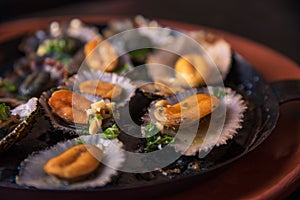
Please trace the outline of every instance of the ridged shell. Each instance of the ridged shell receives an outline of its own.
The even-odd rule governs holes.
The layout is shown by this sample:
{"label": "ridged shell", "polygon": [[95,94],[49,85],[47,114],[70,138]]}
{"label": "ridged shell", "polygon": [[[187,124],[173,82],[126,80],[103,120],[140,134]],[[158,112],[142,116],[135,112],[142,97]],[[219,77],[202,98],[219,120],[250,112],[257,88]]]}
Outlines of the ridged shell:
{"label": "ridged shell", "polygon": [[55,131],[61,131],[69,136],[75,136],[82,135],[82,130],[87,129],[87,127],[81,126],[71,123],[68,122],[62,119],[54,113],[53,113],[51,108],[48,103],[48,101],[51,96],[53,92],[51,91],[47,91],[43,92],[39,99],[39,101],[42,107],[46,117],[48,118],[52,127]]}
{"label": "ridged shell", "polygon": [[[207,129],[210,124],[210,120],[206,119],[202,121],[200,121],[197,135],[195,140],[199,142],[193,142],[191,146],[189,146],[187,150],[184,150],[185,146],[183,141],[178,141],[173,144],[177,151],[184,151],[183,155],[194,155],[203,151],[206,152],[211,149],[215,146],[219,146],[227,143],[227,140],[231,139],[238,133],[238,129],[242,128],[242,125],[244,114],[243,114],[247,108],[243,99],[242,96],[230,88],[223,88],[226,94],[222,99],[221,97],[221,101],[226,107],[226,114],[224,124],[221,131],[221,134],[219,130],[214,130],[215,127],[210,127],[216,134],[210,135],[206,134]],[[218,116],[222,121],[223,116]],[[185,93],[188,94],[189,92]]]}
{"label": "ridged shell", "polygon": [[[203,151],[206,152],[211,149],[215,146],[219,146],[227,143],[227,140],[232,139],[234,135],[238,134],[238,129],[242,127],[241,124],[243,121],[243,114],[247,108],[243,99],[242,100],[242,96],[230,88],[224,88],[226,95],[219,100],[221,100],[221,104],[225,105],[226,110],[226,114],[224,124],[221,131],[221,134],[219,130],[214,130],[214,128],[219,129],[215,127],[210,127],[216,134],[211,135],[207,135],[207,130],[210,124],[210,119],[205,118],[199,122],[199,127],[195,138],[193,143],[187,148],[187,144],[183,141],[177,140],[172,144],[177,151],[182,152],[183,155],[191,156]],[[180,93],[172,97],[166,99],[174,103],[179,100],[179,101],[184,99],[199,92],[204,93],[208,93],[208,88],[202,88],[200,89],[195,89],[189,90],[183,93]],[[188,134],[193,131],[188,128],[182,129],[180,130],[182,135]],[[152,121],[151,120],[148,113],[143,117],[145,124]],[[145,129],[144,124],[141,129],[143,133]],[[222,120],[223,116],[217,116]],[[190,127],[193,129],[196,127]]]}
{"label": "ridged shell", "polygon": [[84,24],[81,20],[77,19],[73,19],[68,23],[61,23],[54,21],[50,24],[48,29],[47,31],[41,30],[37,30],[34,35],[32,35],[24,39],[19,47],[21,51],[23,51],[26,55],[31,56],[32,56],[36,55],[36,51],[38,47],[44,40],[52,38],[73,38],[81,42],[82,44],[87,42],[95,38],[96,37],[101,37],[96,27],[91,27]]}
{"label": "ridged shell", "polygon": [[[53,146],[48,149],[38,152],[32,154],[21,163],[20,168],[19,174],[16,178],[17,184],[42,189],[74,190],[77,189],[91,188],[100,187],[105,185],[111,181],[112,176],[117,175],[117,171],[122,165],[125,160],[125,155],[122,149],[122,144],[118,139],[110,140],[102,139],[101,134],[96,134],[94,135],[83,136],[74,139],[59,143]],[[45,173],[43,169],[44,164],[50,159],[62,153],[71,147],[77,145],[78,138],[86,144],[97,145],[102,147],[104,155],[101,162],[100,171],[95,177],[89,180],[84,180],[80,182],[71,183],[69,184],[63,181],[58,181],[53,178]]]}
{"label": "ridged shell", "polygon": [[21,121],[14,130],[9,133],[3,138],[0,141],[0,152],[3,152],[7,150],[15,143],[27,136],[30,131],[32,124],[33,123],[35,118],[39,111],[39,106],[38,99],[34,97],[34,98],[29,99],[25,104],[22,104],[10,111],[14,115],[18,114],[20,116],[21,120]]}
{"label": "ridged shell", "polygon": [[[34,58],[38,55],[45,55],[52,58],[66,61],[64,66],[69,75],[75,74],[78,70],[85,57],[83,52],[83,48],[85,43],[96,38],[101,38],[97,28],[92,26],[88,26],[78,19],[73,19],[69,22],[65,22],[61,23],[54,21],[49,26],[48,30],[38,30],[33,34],[24,39],[19,47],[26,55],[28,57]],[[67,39],[72,42],[72,47],[65,52],[61,52],[59,51],[38,53],[39,46],[49,39]]]}
{"label": "ridged shell", "polygon": [[[67,88],[76,92],[79,92],[79,84],[85,81],[90,80],[97,80],[110,83],[116,84],[122,87],[122,93],[120,97],[111,101],[116,102],[116,106],[118,107],[122,107],[126,105],[129,101],[131,97],[135,94],[136,87],[132,84],[130,79],[122,76],[120,76],[114,73],[107,73],[96,70],[86,70],[86,71],[79,72],[81,73],[75,75],[67,80],[66,83]],[[100,96],[95,95],[83,94],[85,93],[81,94],[86,97],[88,99],[94,102],[98,101],[102,99]]]}
{"label": "ridged shell", "polygon": [[[16,62],[14,66],[14,71],[2,81],[7,81],[15,85],[17,90],[18,91],[12,92],[6,92],[2,93],[0,87],[0,97],[12,97],[22,99],[32,97],[37,97],[41,95],[42,91],[55,87],[62,84],[67,75],[67,73],[62,63],[51,58],[37,57],[33,58],[29,58],[23,57]],[[45,71],[48,74],[47,79],[40,75],[37,79],[36,73],[44,73]]]}
{"label": "ridged shell", "polygon": [[231,65],[231,48],[229,43],[227,42],[222,38],[221,37],[209,32],[203,31],[192,31],[188,33],[193,39],[194,39],[202,45],[206,51],[208,55],[215,63],[219,70],[221,74],[223,79],[225,79],[230,69]]}
{"label": "ridged shell", "polygon": [[176,83],[175,79],[172,79],[167,82],[159,82],[149,83],[142,81],[135,81],[134,83],[145,96],[150,99],[165,98],[184,91],[184,88],[176,84]]}

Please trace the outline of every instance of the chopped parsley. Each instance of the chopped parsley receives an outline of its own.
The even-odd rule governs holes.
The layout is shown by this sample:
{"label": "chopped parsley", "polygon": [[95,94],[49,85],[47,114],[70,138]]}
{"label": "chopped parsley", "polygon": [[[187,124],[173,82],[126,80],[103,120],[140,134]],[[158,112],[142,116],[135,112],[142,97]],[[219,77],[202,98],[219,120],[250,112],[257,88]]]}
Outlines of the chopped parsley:
{"label": "chopped parsley", "polygon": [[131,64],[129,63],[125,63],[124,65],[116,70],[115,73],[120,74],[123,72],[129,71],[130,67],[131,69]]}
{"label": "chopped parsley", "polygon": [[106,129],[103,133],[103,137],[107,139],[113,139],[117,138],[120,133],[120,131],[115,123],[112,127]]}
{"label": "chopped parsley", "polygon": [[38,55],[41,56],[49,54],[60,53],[70,53],[74,50],[75,46],[75,42],[69,39],[61,38],[59,39],[48,39],[44,40],[42,44],[38,47],[37,52]]}
{"label": "chopped parsley", "polygon": [[129,54],[132,60],[136,61],[140,61],[140,62],[144,60],[146,57],[151,51],[151,49],[147,48],[143,48],[145,49],[138,49],[130,52]]}
{"label": "chopped parsley", "polygon": [[15,86],[13,83],[12,83],[6,80],[2,81],[0,81],[0,88],[5,88],[3,89],[7,92],[16,92],[17,90],[16,84]]}
{"label": "chopped parsley", "polygon": [[159,132],[159,130],[155,124],[147,123],[144,131],[146,135],[145,134],[146,138],[148,138],[155,135]]}
{"label": "chopped parsley", "polygon": [[67,90],[67,88],[61,87],[54,87],[49,90],[52,92],[60,90]]}
{"label": "chopped parsley", "polygon": [[174,142],[174,137],[167,135],[163,135],[156,126],[156,125],[149,123],[146,126],[145,131],[147,143],[146,147],[143,149],[147,152],[155,151],[156,150],[161,149],[165,146],[169,144]]}
{"label": "chopped parsley", "polygon": [[0,119],[1,121],[5,121],[9,118],[10,118],[11,115],[10,108],[3,103],[0,103]]}
{"label": "chopped parsley", "polygon": [[75,140],[77,144],[85,144],[85,142],[84,141],[80,139],[77,139]]}
{"label": "chopped parsley", "polygon": [[101,120],[105,119],[100,115],[102,114],[95,114],[95,117],[100,120]]}
{"label": "chopped parsley", "polygon": [[213,95],[220,99],[221,98],[225,97],[227,94],[227,92],[223,91],[225,90],[220,88],[214,87],[212,88],[213,94]]}
{"label": "chopped parsley", "polygon": [[72,59],[70,56],[63,53],[58,53],[54,55],[54,59],[61,62],[61,63],[66,64],[70,63],[70,62]]}

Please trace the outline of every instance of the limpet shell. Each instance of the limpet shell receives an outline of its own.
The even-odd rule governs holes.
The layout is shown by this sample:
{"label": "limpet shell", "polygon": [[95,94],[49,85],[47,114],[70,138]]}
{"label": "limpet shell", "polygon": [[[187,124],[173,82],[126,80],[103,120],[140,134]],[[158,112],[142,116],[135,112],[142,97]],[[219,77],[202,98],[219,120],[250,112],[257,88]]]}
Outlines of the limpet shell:
{"label": "limpet shell", "polygon": [[[19,47],[21,51],[23,51],[26,55],[31,56],[35,56],[36,54],[37,47],[47,39],[54,39],[65,38],[78,40],[78,42],[82,45],[87,42],[95,38],[97,38],[101,37],[96,27],[88,26],[78,19],[73,19],[69,21],[71,22],[65,23],[60,23],[56,21],[54,21],[49,25],[48,30],[38,30],[32,35],[24,39]],[[79,45],[77,44],[77,46],[81,46]]]}
{"label": "limpet shell", "polygon": [[[19,115],[21,119],[21,122],[9,133],[3,138],[0,141],[0,152],[3,152],[7,150],[15,143],[27,136],[30,131],[32,123],[33,123],[39,111],[39,104],[38,99],[34,97],[34,98],[29,99],[26,103],[20,105],[11,110],[12,115]],[[2,101],[0,100],[0,102],[4,102]]]}
{"label": "limpet shell", "polygon": [[154,99],[161,98],[165,97],[165,98],[184,91],[185,89],[177,84],[175,80],[172,79],[166,82],[156,81],[152,82],[154,83],[149,83],[141,81],[136,81],[135,84],[144,95],[150,99]]}
{"label": "limpet shell", "polygon": [[[45,116],[49,121],[52,128],[52,129],[56,131],[53,133],[60,132],[63,134],[68,137],[70,136],[72,137],[87,134],[88,130],[88,123],[84,124],[74,123],[65,119],[60,117],[59,115],[55,113],[49,104],[49,100],[52,95],[55,91],[46,91],[44,92],[43,92],[39,99],[39,101],[42,107],[45,114]],[[113,123],[114,118],[108,118],[104,120],[103,119],[102,127],[106,127]],[[105,104],[109,102],[109,100],[105,100]],[[118,115],[117,112],[116,115]]]}
{"label": "limpet shell", "polygon": [[[19,49],[25,53],[27,57],[33,58],[38,55],[50,57],[64,62],[64,66],[69,75],[75,74],[78,70],[85,58],[83,48],[85,43],[96,38],[100,38],[102,37],[99,33],[97,28],[92,26],[88,26],[78,19],[73,19],[68,22],[61,22],[53,21],[49,26],[48,30],[38,30],[33,34],[25,38],[20,45]],[[60,48],[50,49],[44,47],[51,45],[49,43],[55,44],[56,42],[60,43]],[[68,45],[65,44],[68,43]]]}
{"label": "limpet shell", "polygon": [[[220,130],[215,130],[216,134],[212,134],[208,135],[206,134],[210,124],[210,118],[205,118],[199,121],[199,127],[195,138],[191,145],[187,149],[187,144],[182,140],[177,140],[172,144],[176,151],[182,152],[183,155],[190,156],[196,155],[199,152],[206,152],[211,149],[215,146],[219,146],[227,143],[227,140],[232,139],[237,133],[238,129],[242,127],[241,124],[243,120],[244,113],[247,108],[243,99],[242,96],[230,88],[224,88],[224,92],[227,94],[222,98],[220,98],[220,105],[225,105],[226,111],[226,115],[224,123],[220,134]],[[202,93],[208,93],[209,88],[201,88],[197,89],[187,90],[186,92],[177,94],[178,95],[166,99],[173,103],[181,99],[184,99],[199,92]],[[153,123],[148,113],[143,116],[144,123],[141,128],[143,133],[145,129],[145,126],[148,122]],[[181,135],[188,134],[195,131],[193,130],[189,130],[189,127],[185,128],[180,128]],[[167,131],[171,131],[170,135],[176,135],[172,131],[172,129],[168,129]],[[221,118],[224,116],[215,116]],[[218,127],[209,127],[213,129]],[[192,126],[191,128],[193,129],[196,127]],[[211,89],[213,87],[208,87]]]}
{"label": "limpet shell", "polygon": [[211,74],[211,70],[208,64],[205,60],[203,56],[196,54],[187,54],[189,55],[184,55],[184,57],[179,58],[176,63],[175,66],[177,80],[184,86],[197,87],[201,86],[206,85],[205,81],[210,79]]}
{"label": "limpet shell", "polygon": [[202,45],[206,51],[208,55],[214,62],[218,68],[221,74],[223,79],[225,79],[230,69],[231,65],[231,53],[232,53],[230,44],[221,37],[212,33],[204,31],[192,31],[188,33],[193,39],[194,39]]}
{"label": "limpet shell", "polygon": [[156,121],[166,127],[175,128],[179,127],[185,128],[183,127],[188,127],[206,116],[212,113],[219,105],[219,99],[212,95],[200,93],[186,98],[181,101],[177,103],[173,104],[165,100],[157,101],[153,106],[148,109],[151,117]]}
{"label": "limpet shell", "polygon": [[[112,98],[114,99],[110,100],[116,103],[116,107],[122,107],[126,105],[126,104],[135,93],[136,88],[132,83],[130,79],[122,76],[120,76],[114,73],[109,73],[103,72],[96,70],[87,70],[85,71],[81,71],[80,73],[73,76],[66,81],[66,87],[76,92],[80,93],[79,86],[82,83],[89,80],[98,80],[103,82],[112,83],[118,85],[122,87],[122,91],[121,95],[116,98]],[[99,96],[82,93],[83,97],[84,96],[88,99],[94,102],[99,101],[104,98]]]}
{"label": "limpet shell", "polygon": [[86,56],[85,61],[91,69],[103,71],[107,72],[111,72],[115,71],[118,66],[118,56],[116,51],[112,45],[109,42],[99,38],[88,42],[85,46],[84,51]]}
{"label": "limpet shell", "polygon": [[67,121],[61,118],[53,112],[49,104],[48,105],[48,101],[51,96],[53,92],[51,91],[46,91],[44,92],[43,92],[39,99],[39,101],[42,107],[46,117],[49,118],[50,123],[54,130],[59,131],[61,131],[66,134],[72,136],[77,136],[82,134],[82,131],[87,129],[87,126],[78,124],[75,124]]}
{"label": "limpet shell", "polygon": [[54,59],[41,57],[29,58],[23,57],[17,61],[14,65],[14,71],[8,76],[3,80],[15,85],[16,91],[12,92],[0,93],[0,95],[5,97],[10,96],[17,97],[21,99],[32,97],[38,97],[43,91],[62,84],[67,75],[67,71],[65,70],[64,65],[60,62]]}
{"label": "limpet shell", "polygon": [[[117,139],[111,140],[103,139],[100,134],[82,136],[74,139],[59,143],[53,146],[48,149],[33,153],[21,163],[20,168],[19,175],[15,178],[18,185],[33,187],[41,189],[47,189],[70,190],[100,187],[105,185],[111,181],[112,176],[117,175],[117,171],[122,165],[125,160],[125,155],[122,149],[123,144]],[[67,183],[63,181],[59,181],[48,175],[44,172],[43,167],[46,162],[52,158],[62,153],[71,147],[77,145],[77,140],[81,140],[83,143],[88,144],[99,146],[103,149],[103,156],[99,170],[93,178],[81,181],[82,182]]]}
{"label": "limpet shell", "polygon": [[[244,114],[243,114],[247,108],[243,99],[242,96],[230,88],[223,88],[226,94],[222,99],[221,97],[221,101],[226,107],[226,114],[224,124],[221,131],[217,130],[211,131],[217,133],[213,135],[212,134],[208,135],[206,134],[207,130],[210,125],[210,119],[206,119],[202,121],[200,121],[199,125],[198,132],[192,144],[185,150],[186,146],[183,141],[176,141],[173,145],[177,151],[183,152],[183,154],[188,156],[195,155],[199,152],[200,153],[204,151],[205,152],[212,149],[215,146],[219,146],[227,143],[227,140],[231,139],[238,133],[238,129],[242,128],[242,125]],[[186,133],[188,134],[189,130],[187,128]],[[221,118],[224,116],[216,116]],[[216,127],[209,127],[213,129]]]}

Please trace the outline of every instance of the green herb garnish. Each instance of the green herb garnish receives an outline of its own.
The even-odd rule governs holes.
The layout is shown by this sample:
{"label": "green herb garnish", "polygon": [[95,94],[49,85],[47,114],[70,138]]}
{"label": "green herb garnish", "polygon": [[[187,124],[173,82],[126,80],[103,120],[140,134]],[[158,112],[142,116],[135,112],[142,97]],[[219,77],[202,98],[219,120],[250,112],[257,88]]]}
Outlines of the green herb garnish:
{"label": "green herb garnish", "polygon": [[0,119],[1,121],[5,121],[9,118],[10,118],[11,115],[10,108],[3,103],[0,103]]}
{"label": "green herb garnish", "polygon": [[75,42],[69,39],[59,38],[61,39],[48,39],[44,40],[42,44],[38,47],[37,52],[38,55],[41,56],[48,54],[61,53],[70,53],[73,51],[74,51],[75,46]]}
{"label": "green herb garnish", "polygon": [[146,58],[146,57],[151,51],[151,49],[147,48],[143,48],[145,49],[138,49],[130,52],[129,54],[132,60],[141,62],[142,61]]}
{"label": "green herb garnish", "polygon": [[174,137],[166,135],[163,135],[160,133],[156,135],[149,138],[147,138],[147,145],[145,149],[144,150],[148,152],[149,152],[160,149],[169,144],[173,143],[175,139],[174,138]]}
{"label": "green herb garnish", "polygon": [[16,84],[15,86],[13,83],[12,83],[6,80],[2,81],[0,81],[0,88],[5,88],[3,89],[7,92],[16,92],[17,90]]}
{"label": "green herb garnish", "polygon": [[85,142],[84,141],[80,139],[76,139],[76,143],[79,144],[85,144]]}
{"label": "green herb garnish", "polygon": [[102,114],[90,114],[88,120],[88,126],[90,126],[92,120],[96,119],[95,118],[99,120],[103,120],[104,118],[100,115]]}
{"label": "green herb garnish", "polygon": [[216,88],[218,87],[214,87],[212,88],[213,94],[213,95],[220,99],[220,98],[224,98],[227,94],[228,93],[223,90],[225,89]]}
{"label": "green herb garnish", "polygon": [[120,74],[123,72],[129,71],[129,70],[131,66],[131,64],[129,63],[125,63],[124,65],[116,70],[115,73]]}
{"label": "green herb garnish", "polygon": [[54,87],[49,90],[52,92],[60,90],[69,90],[67,88],[59,87]]}
{"label": "green herb garnish", "polygon": [[89,135],[89,134],[88,130],[84,129],[83,131],[82,129],[82,134],[85,135]]}
{"label": "green herb garnish", "polygon": [[104,138],[109,139],[113,139],[117,138],[120,133],[120,131],[115,123],[112,127],[106,129],[103,134]]}
{"label": "green herb garnish", "polygon": [[159,133],[159,130],[155,124],[147,123],[144,131],[146,135],[146,138],[150,138],[152,136],[157,135],[155,134]]}
{"label": "green herb garnish", "polygon": [[154,151],[160,149],[169,144],[174,142],[174,137],[167,135],[163,135],[156,126],[156,125],[150,123],[146,125],[145,131],[147,143],[146,147],[143,149],[147,152],[148,152]]}
{"label": "green herb garnish", "polygon": [[100,115],[102,114],[95,114],[95,117],[100,120],[101,120],[105,119]]}
{"label": "green herb garnish", "polygon": [[72,59],[70,56],[62,53],[58,53],[54,55],[54,59],[58,61],[59,61],[64,64],[68,64]]}

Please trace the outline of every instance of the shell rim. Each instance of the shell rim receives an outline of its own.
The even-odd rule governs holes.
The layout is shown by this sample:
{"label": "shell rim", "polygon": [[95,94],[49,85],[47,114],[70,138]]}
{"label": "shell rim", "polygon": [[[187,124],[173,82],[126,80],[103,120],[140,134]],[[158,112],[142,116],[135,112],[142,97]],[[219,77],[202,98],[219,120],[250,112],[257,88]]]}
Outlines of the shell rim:
{"label": "shell rim", "polygon": [[[3,152],[5,152],[7,150],[14,144],[20,140],[25,137],[29,134],[29,131],[26,130],[26,128],[29,128],[35,118],[37,113],[38,113],[40,107],[39,103],[38,98],[34,97],[30,99],[33,99],[35,102],[34,108],[29,114],[29,116],[28,116],[20,122],[14,130],[13,130],[0,140],[0,153]],[[29,101],[28,99],[27,103]]]}
{"label": "shell rim", "polygon": [[[70,187],[62,185],[64,183],[62,183],[56,187],[37,187],[33,185],[26,184],[26,180],[25,182],[20,179],[20,178],[24,172],[26,165],[30,160],[31,159],[42,154],[43,153],[53,151],[58,151],[54,148],[59,148],[59,145],[67,145],[67,146],[63,147],[61,147],[61,152],[63,150],[65,151],[67,147],[69,145],[71,147],[76,145],[77,144],[76,140],[81,139],[86,142],[92,139],[96,140],[97,139],[102,141],[103,143],[107,139],[101,138],[101,134],[97,134],[93,135],[86,135],[60,142],[43,150],[39,151],[32,152],[30,155],[21,162],[19,166],[19,170],[18,174],[15,179],[17,185],[34,189],[45,190],[49,190],[54,191],[52,190],[63,191],[73,191],[85,189],[85,190],[88,189],[103,188],[106,184],[110,182],[112,177],[118,174],[118,170],[112,168],[107,166],[101,162],[102,170],[106,169],[111,171],[109,175],[109,176],[102,178],[104,179],[105,178],[104,182],[102,185],[98,185],[94,186],[88,185],[84,187],[72,187],[72,183],[71,185]],[[125,155],[123,151],[118,151],[119,161],[119,168],[125,161]],[[114,144],[121,148],[123,147],[123,143],[119,140],[118,139],[115,139],[111,140],[107,140],[108,141],[110,141]],[[47,178],[51,178],[49,175],[45,175],[50,177]],[[101,173],[96,176],[101,175]],[[109,154],[106,156],[109,157]],[[86,144],[90,144],[92,143],[88,143]],[[102,144],[100,143],[96,143],[98,144]],[[91,145],[97,145],[93,144]]]}
{"label": "shell rim", "polygon": [[[203,142],[200,146],[196,152],[196,147],[193,147],[194,150],[192,154],[186,154],[186,152],[192,147],[192,143],[183,153],[182,151],[182,155],[187,156],[194,156],[198,153],[203,152],[207,152],[215,147],[216,147],[227,144],[227,141],[231,139],[236,135],[238,134],[238,129],[239,129],[243,126],[241,125],[243,122],[244,114],[247,108],[246,103],[243,98],[241,94],[237,93],[236,91],[229,87],[225,87],[226,96],[231,99],[234,99],[238,105],[240,110],[237,114],[238,116],[239,114],[239,119],[237,119],[231,120],[228,124],[228,122],[223,125],[221,133],[216,143],[212,144],[211,142],[204,146],[202,146]],[[177,93],[175,96],[180,95],[179,99],[183,99],[193,94],[201,92],[203,93],[207,92],[207,88],[193,88],[195,89],[188,90],[182,93]],[[141,130],[144,135],[144,129],[148,119],[148,112],[146,112],[146,114],[141,118],[145,121],[144,122],[141,126]],[[169,144],[174,147],[177,152],[176,146],[176,143]],[[167,100],[172,98],[174,95],[166,98],[161,98]],[[228,109],[230,105],[229,105],[225,103],[226,107],[227,111]],[[231,127],[226,127],[226,125],[231,125]],[[227,118],[228,114],[226,110],[226,116]],[[229,124],[231,123],[235,123],[233,125]],[[155,101],[151,103],[152,105]],[[196,145],[194,146],[198,146],[200,145]],[[160,100],[162,99],[157,99]],[[230,122],[233,121],[235,122]]]}

